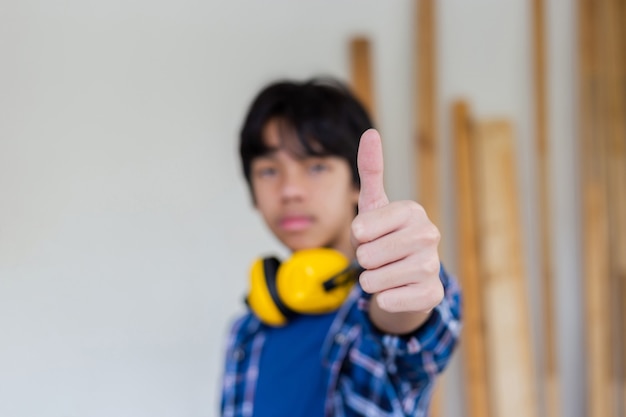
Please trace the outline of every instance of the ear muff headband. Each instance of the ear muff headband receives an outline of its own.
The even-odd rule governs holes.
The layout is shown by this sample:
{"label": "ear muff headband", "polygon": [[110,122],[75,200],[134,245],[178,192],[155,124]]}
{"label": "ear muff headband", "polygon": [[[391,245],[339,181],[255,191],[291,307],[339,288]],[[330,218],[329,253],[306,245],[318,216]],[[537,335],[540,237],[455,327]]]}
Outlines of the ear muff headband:
{"label": "ear muff headband", "polygon": [[355,281],[363,270],[365,269],[361,267],[357,261],[352,261],[345,269],[323,282],[323,287],[326,292],[330,291],[337,287],[342,286]]}

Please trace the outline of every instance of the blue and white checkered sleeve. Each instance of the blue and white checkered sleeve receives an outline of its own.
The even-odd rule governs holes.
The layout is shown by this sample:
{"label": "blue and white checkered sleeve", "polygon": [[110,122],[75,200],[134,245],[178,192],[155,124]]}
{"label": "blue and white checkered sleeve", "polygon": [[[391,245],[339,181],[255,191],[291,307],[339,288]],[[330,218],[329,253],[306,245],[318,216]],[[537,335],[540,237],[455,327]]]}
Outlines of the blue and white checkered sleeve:
{"label": "blue and white checkered sleeve", "polygon": [[453,277],[449,276],[442,265],[440,272],[440,278],[443,284],[445,293],[442,302],[435,308],[427,321],[412,334],[403,336],[383,335],[382,342],[387,358],[395,363],[398,373],[404,379],[415,380],[432,379],[446,367],[457,344],[461,328],[461,293],[457,282]]}

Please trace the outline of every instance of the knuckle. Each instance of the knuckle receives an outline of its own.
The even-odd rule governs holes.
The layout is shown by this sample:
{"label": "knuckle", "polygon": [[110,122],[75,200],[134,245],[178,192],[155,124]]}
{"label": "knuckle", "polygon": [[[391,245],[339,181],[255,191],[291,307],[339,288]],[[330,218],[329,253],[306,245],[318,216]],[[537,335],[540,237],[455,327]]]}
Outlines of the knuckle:
{"label": "knuckle", "polygon": [[433,256],[428,260],[423,262],[422,265],[422,271],[426,274],[430,276],[438,276],[440,268],[440,261],[438,257],[439,256]]}
{"label": "knuckle", "polygon": [[404,223],[408,223],[412,221],[416,221],[421,216],[421,212],[423,212],[423,209],[417,202],[409,200],[404,200],[402,201],[398,201],[391,203],[393,210],[392,209],[393,216],[400,220]]}
{"label": "knuckle", "polygon": [[363,245],[359,245],[361,246],[357,247],[355,255],[358,262],[360,266],[366,269],[370,269],[374,266],[373,265],[367,246]]}
{"label": "knuckle", "polygon": [[438,228],[433,224],[431,224],[427,226],[426,225],[422,233],[422,239],[426,242],[431,244],[435,244],[435,245],[439,243],[441,238],[441,235]]}
{"label": "knuckle", "polygon": [[428,304],[429,308],[433,308],[440,304],[444,297],[444,290],[442,285],[439,282],[438,285],[433,285],[431,289],[428,292],[426,300]]}
{"label": "knuckle", "polygon": [[369,294],[374,294],[382,289],[382,285],[377,277],[373,271],[364,271],[359,278],[359,283],[364,291]]}
{"label": "knuckle", "polygon": [[408,201],[405,205],[408,211],[408,215],[413,216],[425,216],[426,214],[424,207],[418,203],[414,201]]}
{"label": "knuckle", "polygon": [[360,242],[364,240],[365,234],[365,228],[363,222],[358,216],[353,220],[353,221],[351,225],[351,230],[352,234],[356,240]]}
{"label": "knuckle", "polygon": [[388,292],[384,292],[379,295],[377,301],[380,308],[383,310],[391,313],[401,311],[400,303],[397,297],[392,297]]}
{"label": "knuckle", "polygon": [[372,281],[370,276],[367,271],[363,271],[365,272],[362,272],[359,278],[359,282],[363,290],[368,293],[373,293],[375,290],[372,285]]}

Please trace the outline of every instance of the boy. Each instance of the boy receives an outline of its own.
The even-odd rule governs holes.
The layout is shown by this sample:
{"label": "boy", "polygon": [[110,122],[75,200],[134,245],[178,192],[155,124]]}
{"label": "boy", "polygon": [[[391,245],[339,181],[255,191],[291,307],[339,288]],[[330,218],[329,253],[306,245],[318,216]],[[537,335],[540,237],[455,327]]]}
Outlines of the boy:
{"label": "boy", "polygon": [[270,279],[265,290],[279,306],[270,306],[282,322],[277,325],[268,324],[254,308],[233,325],[228,343],[221,406],[222,416],[426,416],[435,378],[447,364],[455,346],[460,327],[460,296],[458,286],[440,265],[437,251],[439,233],[419,204],[409,201],[389,202],[383,188],[383,159],[380,138],[364,108],[343,85],[335,81],[314,79],[306,82],[278,82],[263,89],[252,103],[244,122],[240,137],[240,152],[244,174],[250,188],[254,204],[270,230],[295,256],[313,248],[330,248],[360,265],[360,276],[338,308],[309,314],[293,314],[279,299],[279,289]]}

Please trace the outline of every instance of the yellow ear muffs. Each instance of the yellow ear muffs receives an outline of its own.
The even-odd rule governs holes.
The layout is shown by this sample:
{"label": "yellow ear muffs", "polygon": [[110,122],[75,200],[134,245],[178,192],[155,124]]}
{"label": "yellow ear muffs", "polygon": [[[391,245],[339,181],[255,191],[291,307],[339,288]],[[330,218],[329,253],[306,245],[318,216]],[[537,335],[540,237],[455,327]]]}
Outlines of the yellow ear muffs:
{"label": "yellow ear muffs", "polygon": [[281,326],[287,323],[288,319],[295,314],[322,314],[336,310],[346,298],[361,269],[356,263],[352,264],[342,253],[332,249],[317,248],[298,251],[282,264],[275,258],[257,259],[252,266],[250,276],[250,291],[246,300],[251,309],[264,323],[274,326]]}
{"label": "yellow ear muffs", "polygon": [[287,317],[292,314],[283,307],[276,292],[276,273],[281,263],[275,258],[266,258],[254,261],[250,274],[250,291],[246,299],[247,304],[260,320],[269,325],[276,326],[283,326],[287,321]]}

